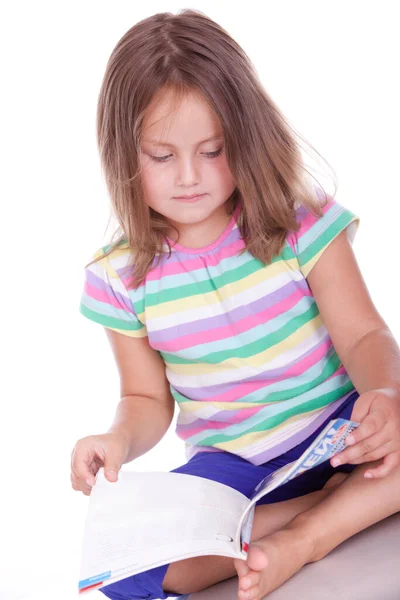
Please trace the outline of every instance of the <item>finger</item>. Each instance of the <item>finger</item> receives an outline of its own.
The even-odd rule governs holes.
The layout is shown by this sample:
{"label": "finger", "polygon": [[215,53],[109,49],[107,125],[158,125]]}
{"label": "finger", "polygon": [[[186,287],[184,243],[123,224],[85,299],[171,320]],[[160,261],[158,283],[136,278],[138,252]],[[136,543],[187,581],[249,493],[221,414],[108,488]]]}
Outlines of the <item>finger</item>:
{"label": "finger", "polygon": [[83,465],[79,467],[81,468],[75,470],[75,474],[78,479],[84,484],[90,487],[94,485],[95,479],[95,478],[90,470],[86,465]]}
{"label": "finger", "polygon": [[89,485],[93,485],[94,481],[92,470],[93,468],[93,462],[96,456],[96,450],[91,446],[83,445],[75,453],[73,464],[73,470],[77,475],[81,479]]}
{"label": "finger", "polygon": [[81,480],[71,476],[71,482],[72,488],[76,491],[81,491],[86,495],[90,495],[90,493],[92,489],[92,487],[87,485],[86,483]]}
{"label": "finger", "polygon": [[355,401],[351,416],[351,420],[359,423],[363,422],[369,413],[372,402],[376,398],[378,394],[377,390],[371,390],[360,395],[358,399]]}
{"label": "finger", "polygon": [[95,479],[92,473],[85,461],[79,461],[72,467],[72,472],[76,479],[80,481],[82,484],[84,483],[89,486],[93,486]]}
{"label": "finger", "polygon": [[92,487],[90,486],[85,485],[82,490],[83,494],[86,496],[90,496],[92,491]]}
{"label": "finger", "polygon": [[393,452],[393,446],[391,442],[387,442],[387,443],[377,448],[371,452],[364,455],[357,459],[352,460],[350,464],[361,464],[367,462],[376,461],[388,455]]}
{"label": "finger", "polygon": [[366,471],[363,477],[370,478],[381,478],[386,476],[392,472],[400,463],[400,457],[399,452],[392,452],[391,454],[387,454],[382,464],[378,467],[371,469],[371,468]]}
{"label": "finger", "polygon": [[112,459],[108,458],[105,463],[104,468],[105,477],[110,481],[117,481],[118,479],[118,475],[120,468],[120,466],[117,461],[116,461]]}
{"label": "finger", "polygon": [[364,439],[369,437],[382,430],[385,424],[384,416],[380,414],[380,411],[373,411],[362,421],[360,425],[349,434],[345,439],[345,444],[353,446]]}
{"label": "finger", "polygon": [[[335,456],[331,460],[331,465],[335,467],[341,464],[353,464],[353,462],[365,456],[370,454],[387,443],[388,439],[385,430],[378,433],[360,441],[360,442],[353,446],[348,447],[343,451]],[[390,448],[390,452],[394,449]]]}

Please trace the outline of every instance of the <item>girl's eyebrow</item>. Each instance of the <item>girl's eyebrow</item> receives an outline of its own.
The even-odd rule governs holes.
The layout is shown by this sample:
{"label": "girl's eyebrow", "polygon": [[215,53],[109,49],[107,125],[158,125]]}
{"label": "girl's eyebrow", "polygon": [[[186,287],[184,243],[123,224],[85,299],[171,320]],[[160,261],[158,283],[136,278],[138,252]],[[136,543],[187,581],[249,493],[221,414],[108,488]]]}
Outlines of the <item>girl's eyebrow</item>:
{"label": "girl's eyebrow", "polygon": [[[172,144],[161,142],[160,142],[156,139],[153,138],[148,140],[144,139],[143,140],[145,143],[154,144],[165,147],[175,148],[176,147]],[[197,145],[201,145],[203,143],[219,139],[223,139],[223,135],[215,135],[199,142],[198,143]]]}

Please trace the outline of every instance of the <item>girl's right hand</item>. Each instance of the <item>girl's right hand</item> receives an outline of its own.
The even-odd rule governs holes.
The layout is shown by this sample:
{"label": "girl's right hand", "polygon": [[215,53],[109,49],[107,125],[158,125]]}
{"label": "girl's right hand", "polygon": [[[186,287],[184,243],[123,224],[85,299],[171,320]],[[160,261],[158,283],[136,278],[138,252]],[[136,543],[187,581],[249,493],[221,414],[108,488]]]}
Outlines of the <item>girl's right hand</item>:
{"label": "girl's right hand", "polygon": [[73,489],[78,491],[82,491],[84,495],[89,496],[93,485],[95,482],[95,477],[100,467],[104,467],[105,476],[109,482],[116,482],[118,479],[118,473],[121,467],[128,455],[129,448],[126,439],[122,436],[115,433],[105,433],[107,434],[93,435],[82,438],[77,441],[71,455],[71,481]]}

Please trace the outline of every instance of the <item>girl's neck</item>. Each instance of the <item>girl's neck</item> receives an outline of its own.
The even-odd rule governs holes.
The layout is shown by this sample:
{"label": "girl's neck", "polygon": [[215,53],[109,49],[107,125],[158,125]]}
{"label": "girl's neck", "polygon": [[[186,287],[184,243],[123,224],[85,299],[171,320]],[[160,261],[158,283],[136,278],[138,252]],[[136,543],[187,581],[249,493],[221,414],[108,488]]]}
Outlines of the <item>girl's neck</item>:
{"label": "girl's neck", "polygon": [[228,214],[227,209],[227,204],[221,206],[218,212],[213,213],[209,218],[198,223],[190,224],[183,224],[171,223],[179,230],[179,240],[177,240],[177,235],[175,231],[171,230],[169,239],[174,243],[177,243],[181,246],[192,249],[200,249],[211,245],[218,240],[229,224],[232,218],[232,214]]}

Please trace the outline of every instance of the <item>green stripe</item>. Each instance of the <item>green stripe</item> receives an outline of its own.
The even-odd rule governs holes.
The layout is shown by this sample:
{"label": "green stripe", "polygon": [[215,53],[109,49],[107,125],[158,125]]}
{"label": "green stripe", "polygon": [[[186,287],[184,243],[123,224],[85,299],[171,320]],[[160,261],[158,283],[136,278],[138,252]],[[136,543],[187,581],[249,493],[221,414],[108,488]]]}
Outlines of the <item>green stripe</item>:
{"label": "green stripe", "polygon": [[304,265],[311,259],[339,233],[343,229],[350,223],[354,216],[349,211],[345,211],[313,242],[298,255],[300,265]]}
{"label": "green stripe", "polygon": [[297,258],[295,253],[294,253],[292,248],[287,240],[286,239],[284,248],[280,256],[284,258],[284,260],[288,260],[295,259]]}
{"label": "green stripe", "polygon": [[[337,389],[311,400],[307,401],[303,405],[294,407],[283,412],[268,418],[251,429],[245,431],[240,435],[242,436],[257,432],[270,430],[276,427],[293,416],[303,414],[326,406],[332,403],[355,388],[350,380],[347,384]],[[228,442],[232,440],[234,441],[238,439],[237,434],[231,436],[224,433],[212,436],[196,443],[196,445],[205,445],[210,446]],[[302,408],[301,412],[299,412],[299,408]]]}
{"label": "green stripe", "polygon": [[260,353],[284,340],[305,324],[310,321],[318,315],[319,311],[315,301],[304,313],[293,318],[278,330],[263,337],[255,341],[237,348],[210,353],[210,354],[189,359],[181,357],[168,353],[160,352],[165,362],[170,365],[173,364],[190,365],[201,362],[209,364],[218,364],[232,358],[247,358]]}
{"label": "green stripe", "polygon": [[[260,404],[283,401],[294,398],[304,393],[305,393],[323,383],[332,375],[336,372],[341,363],[341,362],[336,352],[334,350],[334,354],[329,358],[320,375],[309,382],[290,389],[273,392],[269,394],[261,400],[256,401],[252,400],[247,400],[241,399],[235,402],[247,402],[250,404]],[[193,401],[182,395],[174,389],[171,389],[172,393],[176,401],[180,404]],[[207,402],[214,402],[212,399]],[[240,410],[245,410],[245,408],[241,408]],[[258,391],[262,392],[262,389]]]}
{"label": "green stripe", "polygon": [[[128,248],[128,245],[127,240],[123,239],[118,242],[118,244],[114,247],[117,248],[126,245]],[[102,252],[105,253],[114,245],[110,243],[102,247],[101,248]],[[107,258],[109,258],[108,256]]]}
{"label": "green stripe", "polygon": [[[174,287],[156,292],[147,294],[145,300],[143,299],[135,304],[136,311],[140,314],[144,311],[144,306],[149,307],[162,304],[166,302],[174,301],[214,291],[228,284],[241,280],[265,267],[259,260],[251,256],[251,259],[247,263],[213,278],[176,287],[172,279],[172,284]],[[271,264],[292,258],[291,249],[284,248],[281,254],[272,259]]]}
{"label": "green stripe", "polygon": [[138,322],[131,322],[123,321],[119,319],[112,317],[103,315],[96,312],[90,309],[85,305],[81,302],[79,309],[82,314],[89,319],[101,324],[104,326],[124,330],[129,330],[134,331],[142,329],[145,326]]}

